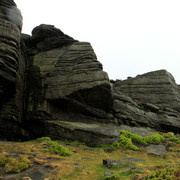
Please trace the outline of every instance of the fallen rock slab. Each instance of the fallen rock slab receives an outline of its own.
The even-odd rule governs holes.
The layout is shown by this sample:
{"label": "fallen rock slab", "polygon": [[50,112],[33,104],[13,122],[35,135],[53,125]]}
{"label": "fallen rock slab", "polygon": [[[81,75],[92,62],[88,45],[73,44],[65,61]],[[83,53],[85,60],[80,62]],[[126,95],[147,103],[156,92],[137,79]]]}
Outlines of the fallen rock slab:
{"label": "fallen rock slab", "polygon": [[151,154],[153,154],[159,156],[164,154],[167,153],[166,147],[162,145],[150,145],[146,147],[142,150],[149,152]]}

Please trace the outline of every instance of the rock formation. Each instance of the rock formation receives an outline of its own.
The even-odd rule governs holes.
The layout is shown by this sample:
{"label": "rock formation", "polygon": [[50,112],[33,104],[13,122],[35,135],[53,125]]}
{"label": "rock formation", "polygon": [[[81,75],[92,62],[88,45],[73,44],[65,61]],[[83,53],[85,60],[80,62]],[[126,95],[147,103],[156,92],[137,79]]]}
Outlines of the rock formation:
{"label": "rock formation", "polygon": [[130,78],[126,80],[116,82],[116,86],[118,86],[121,91],[125,93],[137,102],[139,103],[137,104],[149,103],[160,106],[162,106],[165,108],[171,108],[180,111],[180,87],[176,84],[174,79],[172,75],[168,72],[165,70],[161,70],[157,71],[151,72],[141,75],[138,75],[138,76],[134,78]]}
{"label": "rock formation", "polygon": [[103,71],[102,64],[98,61],[94,51],[90,43],[84,42],[80,42],[65,34],[60,30],[51,25],[42,24],[33,29],[32,36],[21,34],[22,20],[21,14],[13,0],[3,1],[0,2],[0,96],[0,138],[5,139],[14,140],[26,138],[34,138],[42,136],[49,136],[55,139],[63,138],[76,139],[91,144],[103,144],[112,143],[116,141],[124,124],[129,126],[144,127],[149,127],[156,130],[180,132],[180,88],[175,82],[171,74],[164,70],[152,72],[122,81],[109,81],[107,73]]}
{"label": "rock formation", "polygon": [[6,138],[16,139],[22,137],[22,132],[21,125],[22,121],[23,97],[23,91],[24,93],[23,86],[24,78],[25,64],[20,48],[20,36],[21,32],[20,32],[22,24],[22,17],[14,2],[10,0],[2,0],[0,3],[0,83],[0,137],[2,136]]}
{"label": "rock formation", "polygon": [[[108,75],[102,69],[102,64],[98,62],[95,54],[90,44],[83,42],[79,42],[61,32],[53,26],[47,25],[40,25],[33,30],[31,39],[27,42],[27,36],[25,36],[26,41],[24,42],[28,45],[31,44],[31,46],[26,48],[29,54],[30,54],[27,59],[28,72],[27,73],[25,118],[29,128],[33,129],[36,131],[32,132],[31,136],[38,136],[38,133],[53,134],[49,129],[50,125],[62,121],[75,121],[79,122],[96,121],[104,122],[109,121],[112,116],[109,115],[112,109],[112,104],[113,100],[112,97],[111,84],[109,81]],[[42,132],[35,129],[39,126],[44,126],[43,132]]]}
{"label": "rock formation", "polygon": [[114,82],[114,115],[118,120],[118,124],[126,124],[132,126],[144,126],[151,127],[158,130],[163,131],[173,131],[177,133],[180,132],[180,111],[179,107],[180,99],[180,90],[179,86],[175,82],[173,76],[165,70],[160,70],[140,75],[134,78],[128,78],[127,80]]}

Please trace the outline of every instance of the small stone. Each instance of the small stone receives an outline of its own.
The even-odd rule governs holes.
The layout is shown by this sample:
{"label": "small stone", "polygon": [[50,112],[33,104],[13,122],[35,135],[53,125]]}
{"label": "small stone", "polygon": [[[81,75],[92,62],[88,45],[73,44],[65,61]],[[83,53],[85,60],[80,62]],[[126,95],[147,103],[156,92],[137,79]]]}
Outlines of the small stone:
{"label": "small stone", "polygon": [[78,163],[73,163],[73,166],[82,167],[84,166]]}
{"label": "small stone", "polygon": [[114,174],[112,171],[106,170],[104,173],[105,178],[106,177],[110,176]]}
{"label": "small stone", "polygon": [[120,161],[111,159],[103,159],[103,165],[109,168],[117,167],[121,167],[126,165]]}

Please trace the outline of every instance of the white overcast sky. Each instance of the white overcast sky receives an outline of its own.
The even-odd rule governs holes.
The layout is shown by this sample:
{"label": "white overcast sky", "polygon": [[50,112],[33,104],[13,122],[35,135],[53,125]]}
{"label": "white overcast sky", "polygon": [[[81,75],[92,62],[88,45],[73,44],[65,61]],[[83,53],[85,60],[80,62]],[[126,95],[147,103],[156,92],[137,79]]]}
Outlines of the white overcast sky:
{"label": "white overcast sky", "polygon": [[161,69],[166,69],[173,75],[177,83],[180,84],[180,4],[180,0],[14,0],[21,11],[23,16],[23,33],[31,34],[32,29],[40,24],[51,24],[60,29],[65,33],[80,41],[85,41],[90,42],[96,54],[98,59],[103,65],[104,70],[109,74],[110,79],[125,79],[129,76],[134,77],[139,74]]}

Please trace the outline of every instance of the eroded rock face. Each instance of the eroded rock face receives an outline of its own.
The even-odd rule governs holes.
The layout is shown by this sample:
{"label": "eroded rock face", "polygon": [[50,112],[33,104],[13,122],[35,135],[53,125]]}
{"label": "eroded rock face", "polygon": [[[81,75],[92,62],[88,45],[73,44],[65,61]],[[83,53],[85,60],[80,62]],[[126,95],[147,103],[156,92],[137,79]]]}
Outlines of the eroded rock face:
{"label": "eroded rock face", "polygon": [[142,75],[138,75],[137,77],[128,79],[123,81],[118,81],[115,83],[118,87],[121,92],[123,92],[140,104],[145,103],[150,103],[156,105],[174,109],[180,112],[180,90],[179,86],[175,83],[175,81],[173,77],[170,73],[165,70],[158,70],[160,71],[155,71],[147,73]]}
{"label": "eroded rock face", "polygon": [[171,74],[164,70],[147,73],[124,81],[115,81],[110,83],[107,73],[103,71],[102,64],[98,61],[95,53],[90,43],[84,42],[80,42],[65,34],[60,30],[51,25],[47,25],[43,24],[35,28],[32,32],[32,36],[27,35],[20,32],[22,25],[22,17],[13,0],[1,0],[0,3],[0,91],[0,139],[16,140],[23,137],[33,138],[43,136],[49,136],[55,139],[64,138],[83,141],[89,144],[105,144],[117,142],[123,124],[129,127],[137,127],[133,130],[144,133],[139,127],[144,127],[145,130],[150,127],[154,130],[180,132],[180,86],[176,85],[175,81]]}
{"label": "eroded rock face", "polygon": [[179,87],[175,83],[174,79],[171,74],[164,70],[152,72],[140,76],[140,75],[135,78],[131,78],[127,80],[123,81],[116,81],[113,86],[114,98],[114,103],[113,107],[114,111],[114,116],[116,117],[119,124],[125,124],[131,126],[139,126],[150,127],[160,131],[173,131],[177,133],[180,132],[180,113],[179,108],[180,98]]}
{"label": "eroded rock face", "polygon": [[[112,97],[111,85],[107,73],[102,70],[102,64],[98,61],[93,49],[89,43],[83,42],[78,42],[53,26],[47,25],[40,25],[33,30],[31,41],[30,43],[33,47],[31,53],[32,54],[28,61],[28,67],[27,92],[26,117],[27,123],[37,127],[37,122],[42,123],[46,121],[45,126],[48,126],[48,120],[67,121],[97,121],[110,122],[113,118],[111,114],[113,98]],[[33,56],[33,51],[38,52]],[[45,128],[45,130],[49,128]]]}
{"label": "eroded rock face", "polygon": [[23,95],[23,88],[25,64],[23,57],[20,50],[20,36],[21,32],[20,31],[22,23],[22,17],[14,2],[10,0],[2,0],[0,3],[0,83],[0,138],[15,139],[22,137],[22,129],[19,127],[22,122],[22,117]]}

